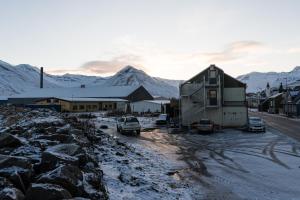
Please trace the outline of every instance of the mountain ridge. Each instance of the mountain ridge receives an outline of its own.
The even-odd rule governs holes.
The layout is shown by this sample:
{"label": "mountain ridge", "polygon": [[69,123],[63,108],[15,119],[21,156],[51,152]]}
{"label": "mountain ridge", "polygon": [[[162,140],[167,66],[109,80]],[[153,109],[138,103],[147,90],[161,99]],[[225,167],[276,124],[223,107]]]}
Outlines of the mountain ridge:
{"label": "mountain ridge", "polygon": [[[178,88],[180,81],[164,79],[163,78],[151,77],[142,70],[137,69],[132,66],[125,66],[125,67],[112,76],[107,77],[82,75],[78,74],[71,74],[67,73],[63,75],[55,75],[44,73],[44,88],[78,87],[83,84],[87,86],[103,85],[108,86],[119,85],[117,86],[142,85],[154,96],[161,96],[169,98],[174,97],[178,97],[179,93]],[[0,60],[0,96],[10,96],[28,91],[39,87],[40,79],[40,71],[37,67],[26,64],[12,65],[6,62]]]}

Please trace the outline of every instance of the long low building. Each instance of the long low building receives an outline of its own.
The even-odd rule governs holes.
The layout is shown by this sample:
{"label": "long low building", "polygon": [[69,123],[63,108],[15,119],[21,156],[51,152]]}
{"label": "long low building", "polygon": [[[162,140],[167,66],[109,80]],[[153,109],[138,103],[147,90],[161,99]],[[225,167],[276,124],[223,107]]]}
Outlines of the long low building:
{"label": "long low building", "polygon": [[42,107],[47,106],[49,107],[54,106],[58,106],[60,111],[65,112],[92,112],[101,110],[108,111],[118,111],[123,112],[125,111],[128,100],[121,99],[117,98],[47,98],[36,101],[35,104],[31,104],[30,106],[35,107]]}
{"label": "long low building", "polygon": [[152,95],[142,86],[98,86],[88,87],[82,86],[84,87],[60,88],[44,88],[34,89],[31,91],[16,95],[8,98],[8,103],[19,105],[23,105],[34,104],[36,101],[41,100],[48,98],[106,98],[123,99],[128,101],[133,102],[144,100],[153,100]]}

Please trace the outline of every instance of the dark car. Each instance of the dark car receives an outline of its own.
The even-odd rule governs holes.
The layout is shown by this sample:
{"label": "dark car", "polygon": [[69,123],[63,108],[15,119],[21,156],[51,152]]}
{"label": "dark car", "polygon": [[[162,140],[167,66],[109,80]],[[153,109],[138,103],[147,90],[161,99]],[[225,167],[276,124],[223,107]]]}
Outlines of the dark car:
{"label": "dark car", "polygon": [[158,120],[157,118],[155,123],[157,124],[155,125],[166,125],[168,122],[168,115],[166,114],[160,114],[158,118]]}
{"label": "dark car", "polygon": [[207,119],[201,119],[197,125],[196,126],[196,127],[199,132],[208,132],[210,133],[214,132],[214,124],[211,120]]}

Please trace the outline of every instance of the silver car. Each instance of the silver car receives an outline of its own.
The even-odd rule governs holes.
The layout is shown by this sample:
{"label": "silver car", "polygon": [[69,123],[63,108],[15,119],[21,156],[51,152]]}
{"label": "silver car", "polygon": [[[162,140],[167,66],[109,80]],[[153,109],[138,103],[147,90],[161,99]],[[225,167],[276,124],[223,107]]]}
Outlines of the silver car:
{"label": "silver car", "polygon": [[253,132],[265,132],[266,130],[265,124],[263,120],[259,117],[249,117],[248,126],[248,131]]}
{"label": "silver car", "polygon": [[123,134],[127,133],[131,133],[135,132],[137,135],[140,134],[141,126],[137,118],[132,116],[125,116],[127,117],[122,117],[117,120],[117,131]]}

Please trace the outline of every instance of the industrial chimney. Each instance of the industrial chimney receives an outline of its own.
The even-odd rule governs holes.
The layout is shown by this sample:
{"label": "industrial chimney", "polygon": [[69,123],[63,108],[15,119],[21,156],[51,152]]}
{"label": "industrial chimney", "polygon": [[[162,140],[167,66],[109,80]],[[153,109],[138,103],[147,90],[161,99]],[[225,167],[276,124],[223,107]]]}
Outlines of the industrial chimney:
{"label": "industrial chimney", "polygon": [[43,88],[43,67],[41,67],[40,70],[40,88]]}

